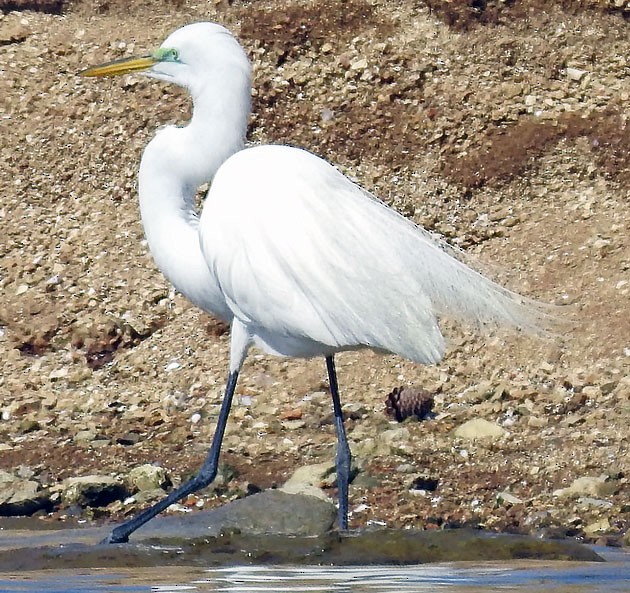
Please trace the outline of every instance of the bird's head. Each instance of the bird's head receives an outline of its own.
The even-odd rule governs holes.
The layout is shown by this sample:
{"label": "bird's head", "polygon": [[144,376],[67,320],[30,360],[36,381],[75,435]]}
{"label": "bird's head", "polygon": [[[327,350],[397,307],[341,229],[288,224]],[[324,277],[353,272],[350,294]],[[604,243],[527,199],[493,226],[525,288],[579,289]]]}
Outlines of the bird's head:
{"label": "bird's head", "polygon": [[250,73],[249,61],[240,45],[227,29],[215,23],[201,22],[185,26],[173,32],[162,44],[159,48],[144,56],[120,59],[83,70],[80,75],[89,77],[104,76],[113,76],[136,72],[161,80],[173,83],[186,88],[194,94],[199,86],[211,79],[217,85],[229,70],[231,77],[236,70],[249,79]]}

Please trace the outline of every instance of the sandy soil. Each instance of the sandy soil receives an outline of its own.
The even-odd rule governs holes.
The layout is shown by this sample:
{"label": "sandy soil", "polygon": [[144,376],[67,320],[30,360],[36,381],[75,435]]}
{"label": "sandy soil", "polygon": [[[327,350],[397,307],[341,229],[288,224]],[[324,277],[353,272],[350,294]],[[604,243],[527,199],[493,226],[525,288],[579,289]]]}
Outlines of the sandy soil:
{"label": "sandy soil", "polygon": [[[175,294],[154,266],[143,239],[136,199],[136,174],[142,150],[159,125],[185,122],[191,110],[184,92],[137,76],[94,81],[75,76],[81,68],[155,48],[172,29],[196,20],[218,20],[239,35],[256,68],[250,141],[297,144],[320,154],[414,221],[442,234],[476,258],[481,268],[512,289],[564,306],[572,323],[555,342],[507,335],[478,336],[453,328],[447,357],[436,367],[421,367],[395,357],[364,352],[339,355],[338,368],[353,449],[362,469],[351,489],[352,525],[374,522],[417,527],[480,525],[492,529],[567,535],[614,544],[622,541],[630,523],[628,429],[630,422],[630,175],[628,122],[630,33],[628,3],[603,0],[476,2],[350,0],[242,2],[78,0],[74,2],[0,2],[0,157],[0,358],[0,468],[35,477],[43,486],[54,486],[66,477],[93,473],[122,474],[144,461],[159,462],[177,481],[198,467],[212,434],[227,368],[228,336],[225,328]],[[259,488],[281,484],[296,466],[333,459],[335,442],[322,361],[278,360],[253,352],[243,369],[238,400],[226,438],[222,485],[186,502],[209,507]],[[435,419],[395,423],[384,415],[386,394],[399,385],[422,387],[435,395]],[[489,441],[455,439],[452,430],[471,418],[484,418],[506,429],[502,437]],[[597,489],[562,497],[553,493],[586,476],[607,478]],[[121,514],[121,505],[93,511],[94,516]],[[69,511],[60,505],[51,516],[60,519]]]}

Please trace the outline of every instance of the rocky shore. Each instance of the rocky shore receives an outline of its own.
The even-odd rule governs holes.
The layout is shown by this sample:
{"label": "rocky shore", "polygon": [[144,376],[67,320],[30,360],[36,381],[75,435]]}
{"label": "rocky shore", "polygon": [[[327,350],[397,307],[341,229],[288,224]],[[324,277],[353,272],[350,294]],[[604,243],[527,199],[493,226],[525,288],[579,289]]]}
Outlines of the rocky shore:
{"label": "rocky shore", "polygon": [[[136,202],[136,175],[141,151],[159,125],[186,122],[190,107],[184,92],[135,76],[95,82],[76,77],[81,67],[154,49],[171,30],[194,20],[217,20],[236,32],[256,67],[250,142],[282,142],[306,147],[321,155],[405,215],[466,250],[479,268],[514,290],[561,307],[567,325],[556,338],[535,339],[507,334],[482,335],[446,324],[450,347],[443,363],[429,368],[365,351],[339,355],[337,364],[355,470],[350,492],[351,525],[435,530],[462,527],[567,538],[610,545],[630,545],[630,314],[630,148],[628,126],[630,32],[628,3],[612,1],[422,2],[267,0],[263,2],[74,2],[1,3],[0,26],[0,191],[0,517],[35,516],[43,527],[81,521],[116,522],[155,500],[199,468],[213,433],[227,370],[228,330],[175,294],[154,266],[143,238]],[[210,509],[272,487],[335,498],[334,430],[323,361],[274,359],[253,351],[243,370],[216,483],[170,510],[174,514]],[[418,396],[396,417],[390,393],[403,389]]]}

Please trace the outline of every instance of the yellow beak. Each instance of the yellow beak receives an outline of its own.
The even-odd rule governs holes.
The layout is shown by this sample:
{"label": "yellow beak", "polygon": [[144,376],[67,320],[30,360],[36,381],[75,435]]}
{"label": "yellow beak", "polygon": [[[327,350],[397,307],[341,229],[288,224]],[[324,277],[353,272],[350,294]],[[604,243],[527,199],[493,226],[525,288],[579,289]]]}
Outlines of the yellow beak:
{"label": "yellow beak", "polygon": [[96,77],[121,75],[133,72],[137,72],[146,70],[161,60],[151,55],[146,56],[126,58],[116,60],[85,69],[79,73],[80,76],[89,77]]}

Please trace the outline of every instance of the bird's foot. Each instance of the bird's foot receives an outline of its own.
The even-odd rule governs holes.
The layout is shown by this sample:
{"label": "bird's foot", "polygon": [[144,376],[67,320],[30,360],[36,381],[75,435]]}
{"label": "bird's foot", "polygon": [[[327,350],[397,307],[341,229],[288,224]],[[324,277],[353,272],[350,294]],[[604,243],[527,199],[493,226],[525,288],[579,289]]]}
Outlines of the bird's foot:
{"label": "bird's foot", "polygon": [[122,536],[116,534],[116,529],[114,529],[109,535],[100,542],[101,545],[110,544],[127,543],[129,540],[127,535]]}

